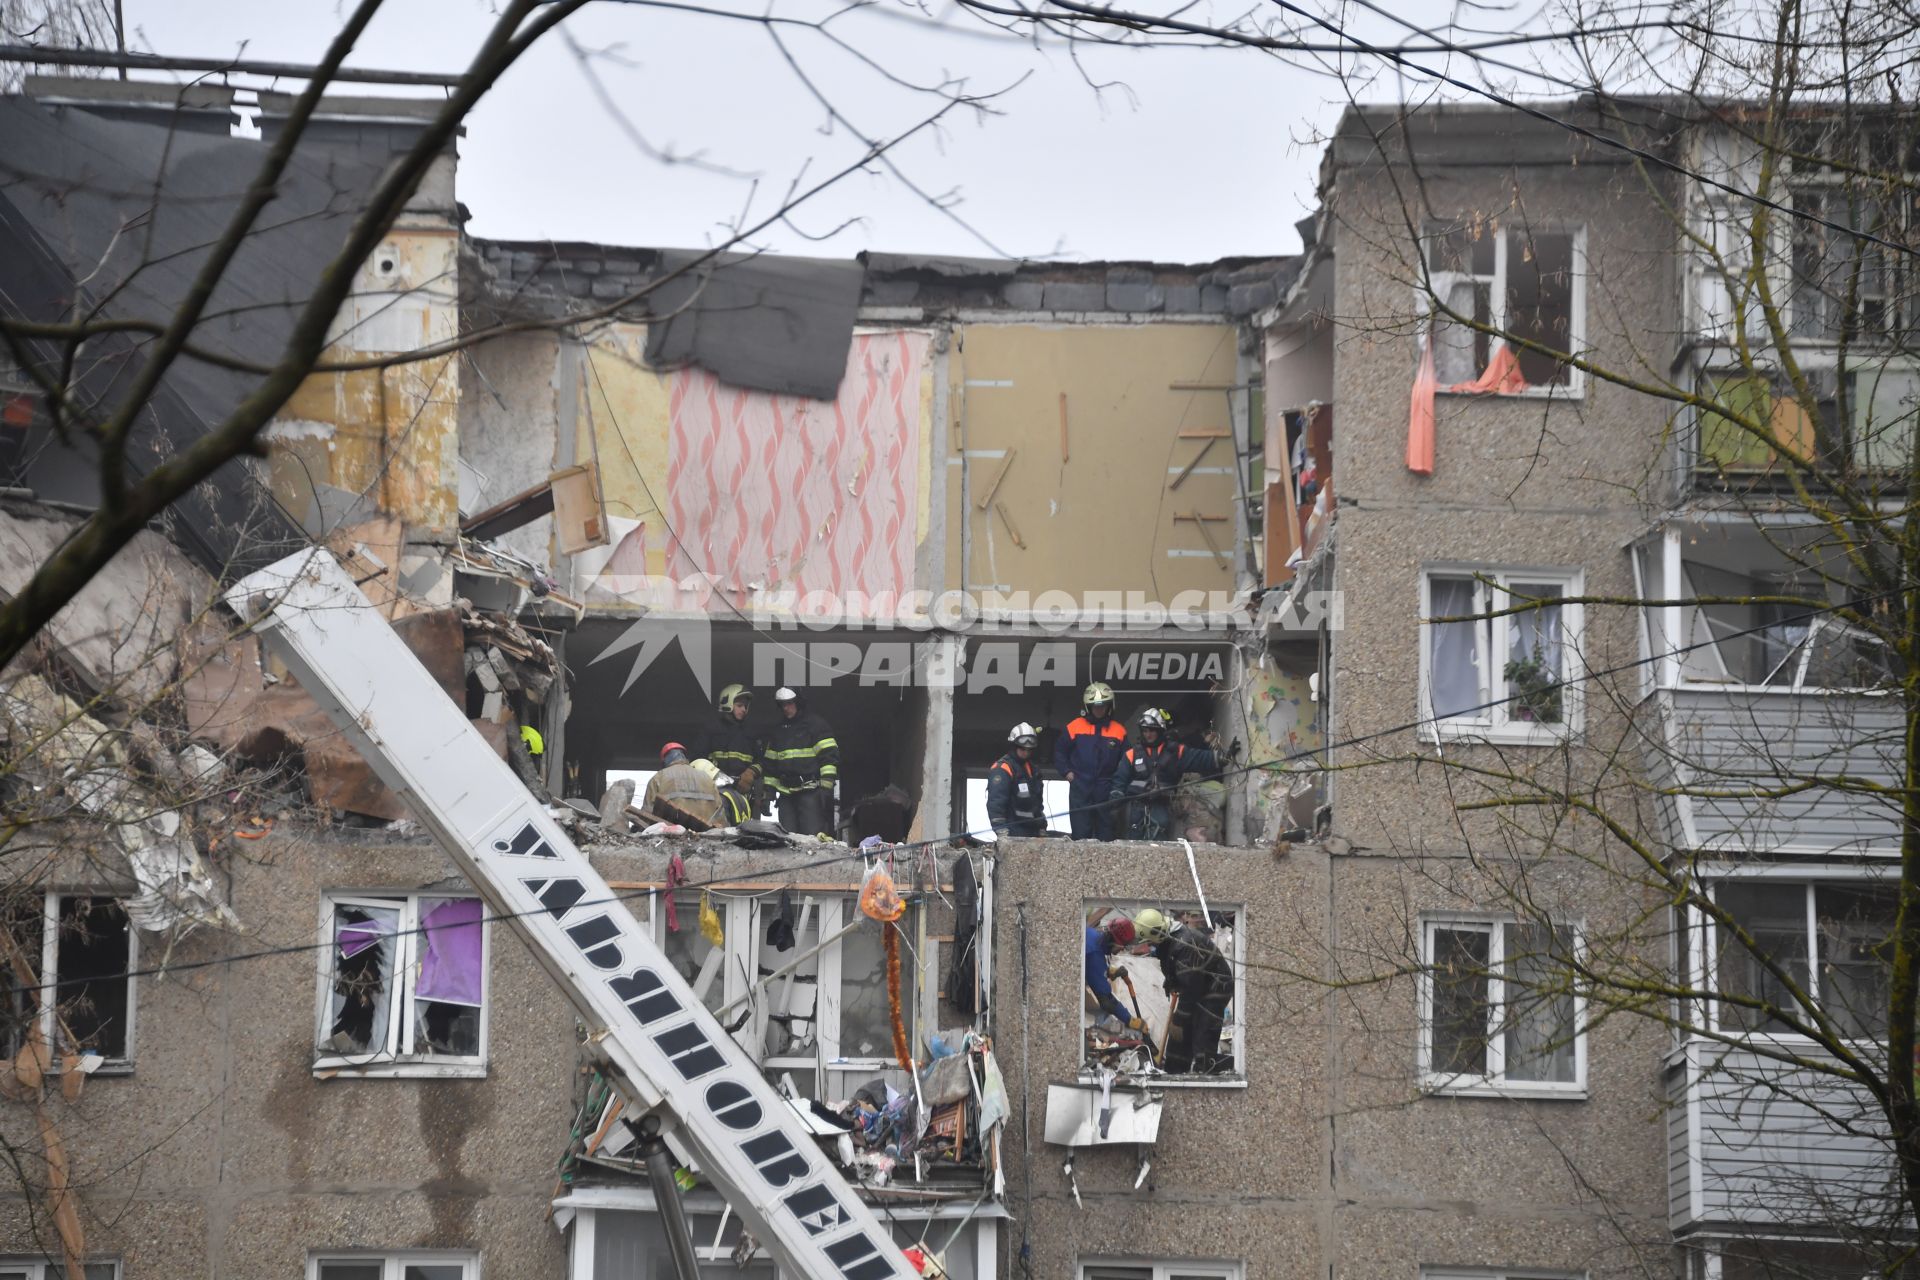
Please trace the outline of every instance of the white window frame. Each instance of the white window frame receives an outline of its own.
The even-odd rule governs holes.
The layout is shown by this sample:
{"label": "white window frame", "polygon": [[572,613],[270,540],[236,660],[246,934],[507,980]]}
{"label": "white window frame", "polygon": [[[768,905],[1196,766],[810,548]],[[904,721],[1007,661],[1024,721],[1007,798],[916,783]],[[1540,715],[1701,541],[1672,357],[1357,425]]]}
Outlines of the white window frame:
{"label": "white window frame", "polygon": [[1174,1260],[1107,1257],[1081,1259],[1076,1269],[1075,1280],[1085,1280],[1094,1268],[1131,1268],[1150,1272],[1150,1280],[1224,1280],[1242,1280],[1245,1271],[1243,1262],[1226,1260]]}
{"label": "white window frame", "polygon": [[[422,899],[474,899],[472,891],[451,890],[363,891],[337,890],[321,894],[314,1019],[314,1074],[347,1074],[359,1078],[485,1078],[489,1062],[492,952],[491,925],[483,908],[478,1053],[464,1056],[405,1053],[396,1046],[409,1042],[414,1029],[415,981],[420,941],[419,906]],[[399,992],[389,994],[390,1050],[363,1054],[334,1054],[318,1048],[328,1019],[335,946],[333,926],[336,905],[390,909],[399,904],[393,971]]]}
{"label": "white window frame", "polygon": [[1547,1268],[1492,1268],[1422,1267],[1420,1271],[1420,1280],[1585,1280],[1586,1272]]}
{"label": "white window frame", "polygon": [[[41,1034],[56,1056],[63,1051],[55,1023],[57,992],[53,984],[59,981],[57,958],[61,900],[77,898],[109,898],[119,903],[124,913],[126,900],[110,892],[81,889],[47,889],[42,898],[41,951],[37,964],[40,985],[41,1007],[37,1019]],[[104,1058],[95,1074],[130,1074],[134,1069],[137,1025],[138,979],[130,972],[127,978],[127,1023],[124,1055]],[[128,947],[128,970],[137,972],[139,968],[139,931],[129,919],[127,925]]]}
{"label": "white window frame", "polygon": [[[1572,272],[1568,354],[1579,358],[1587,351],[1586,318],[1587,238],[1585,224],[1533,223],[1517,226],[1498,218],[1491,223],[1489,232],[1494,238],[1495,261],[1493,275],[1432,269],[1427,255],[1437,229],[1434,223],[1423,228],[1420,250],[1434,294],[1444,296],[1453,284],[1465,281],[1485,281],[1490,287],[1491,326],[1502,336],[1507,332],[1506,278],[1509,255],[1509,230],[1542,235],[1567,235],[1571,237]],[[1588,390],[1585,370],[1569,365],[1567,384],[1529,385],[1524,391],[1491,393],[1497,399],[1557,398],[1562,399],[1585,399]],[[1417,292],[1417,308],[1432,323],[1453,323],[1438,316],[1432,297],[1423,291]],[[1438,395],[1479,396],[1490,393],[1450,392],[1445,384],[1436,388]]]}
{"label": "white window frame", "polygon": [[[67,1273],[63,1261],[29,1256],[0,1256],[0,1275],[17,1272],[24,1274],[26,1280],[63,1280]],[[89,1271],[101,1267],[110,1268],[108,1280],[119,1280],[122,1274],[121,1264],[118,1260],[91,1258],[84,1264],[84,1269]]]}
{"label": "white window frame", "polygon": [[[1698,878],[1708,882],[1708,895],[1717,902],[1717,889],[1730,882],[1787,882],[1803,888],[1809,945],[1807,993],[1818,1007],[1820,1000],[1820,936],[1815,889],[1824,884],[1859,888],[1873,884],[1897,886],[1897,869],[1862,866],[1812,866],[1781,863],[1762,867],[1730,867],[1717,871],[1704,867],[1697,872]],[[1687,906],[1688,980],[1698,992],[1718,992],[1719,976],[1715,968],[1719,952],[1718,923],[1696,906]],[[1718,1000],[1709,995],[1703,998],[1705,1017],[1701,1024],[1721,1036],[1743,1037],[1758,1043],[1811,1044],[1811,1038],[1793,1032],[1749,1030],[1736,1026],[1723,1027]]]}
{"label": "white window frame", "polygon": [[411,1265],[458,1265],[464,1268],[462,1280],[481,1280],[481,1262],[478,1254],[470,1251],[426,1251],[412,1250],[390,1251],[343,1249],[312,1252],[308,1256],[305,1273],[306,1280],[320,1280],[320,1266],[325,1263],[380,1264],[382,1268],[382,1280],[402,1280],[404,1268]]}
{"label": "white window frame", "polygon": [[[1152,1088],[1205,1089],[1244,1089],[1248,1087],[1248,1021],[1246,1015],[1247,985],[1247,912],[1243,904],[1208,902],[1212,915],[1232,914],[1232,954],[1227,957],[1233,968],[1234,982],[1230,1019],[1223,1028],[1223,1040],[1231,1035],[1235,1061],[1234,1072],[1216,1076],[1190,1075],[1152,1077]],[[1198,901],[1177,900],[1168,905],[1155,901],[1084,899],[1077,917],[1081,928],[1074,941],[1079,949],[1074,962],[1076,974],[1083,974],[1085,921],[1090,910],[1107,906],[1130,917],[1147,906],[1168,913],[1200,910]],[[1084,984],[1082,997],[1075,1005],[1077,1020],[1074,1034],[1080,1046],[1078,1076],[1083,1083],[1097,1080],[1095,1072],[1085,1063],[1085,1032],[1099,1015],[1087,1010]],[[1125,1264],[1107,1260],[1106,1265],[1147,1265],[1143,1263]]]}
{"label": "white window frame", "polygon": [[[1505,926],[1521,923],[1512,915],[1438,912],[1421,914],[1418,995],[1419,1042],[1417,1071],[1422,1091],[1457,1096],[1581,1100],[1587,1097],[1588,1063],[1587,1000],[1580,984],[1574,986],[1573,1080],[1569,1081],[1517,1081],[1504,1079],[1505,1040],[1503,1036],[1505,981],[1500,973],[1505,959]],[[1433,975],[1437,930],[1483,929],[1489,933],[1487,1072],[1483,1075],[1436,1072],[1433,1068]],[[1584,925],[1578,920],[1554,919],[1551,927],[1571,930],[1576,959],[1584,955]]]}
{"label": "white window frame", "polygon": [[[1435,616],[1432,585],[1435,577],[1491,579],[1493,585],[1477,580],[1475,613],[1507,608],[1518,601],[1508,593],[1514,583],[1559,586],[1568,601],[1584,594],[1584,570],[1560,568],[1523,568],[1438,561],[1422,566],[1419,590],[1419,735],[1424,742],[1471,739],[1518,745],[1550,745],[1580,734],[1584,718],[1584,607],[1575,601],[1560,604],[1564,662],[1561,719],[1557,724],[1512,719],[1504,673],[1505,655],[1509,650],[1511,614],[1484,620],[1487,651],[1483,656],[1487,702],[1496,703],[1477,712],[1440,719],[1432,712],[1432,628],[1426,620]],[[1493,590],[1500,589],[1507,603],[1489,606]]]}
{"label": "white window frame", "polygon": [[[778,913],[778,892],[715,893],[713,905],[720,915],[725,936],[721,973],[714,978],[722,986],[721,1009],[736,1006],[724,1023],[738,1015],[739,1002],[758,979],[758,956],[766,930]],[[869,1072],[899,1068],[889,1045],[884,1053],[860,1057],[842,1056],[841,1035],[843,940],[834,940],[818,955],[814,1030],[826,1062],[834,1071]],[[830,939],[851,923],[859,910],[857,885],[843,891],[794,891],[792,895],[796,924],[803,934],[817,920],[817,939]],[[924,995],[931,974],[937,974],[935,946],[929,939],[915,967],[917,907],[910,907],[899,923],[907,929],[909,945],[902,948],[902,1000],[914,1006],[908,1021],[914,1035],[924,1034],[929,1014]],[[817,1054],[762,1054],[771,1003],[755,999],[752,1014],[734,1034],[735,1041],[764,1069],[813,1069]],[[656,943],[664,948],[668,934],[661,890],[648,896],[648,926]],[[697,907],[682,899],[677,908],[681,930],[698,929]],[[781,954],[783,963],[799,956],[805,946]],[[783,986],[786,979],[777,979],[767,990]]]}

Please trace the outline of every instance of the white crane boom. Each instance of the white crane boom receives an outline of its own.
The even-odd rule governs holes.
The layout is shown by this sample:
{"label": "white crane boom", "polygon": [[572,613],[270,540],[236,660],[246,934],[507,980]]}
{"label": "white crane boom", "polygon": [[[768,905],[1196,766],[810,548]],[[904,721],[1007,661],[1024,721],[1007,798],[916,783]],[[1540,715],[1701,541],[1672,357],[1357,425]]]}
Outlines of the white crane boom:
{"label": "white crane boom", "polygon": [[596,1034],[597,1049],[646,1106],[668,1114],[705,1173],[786,1271],[806,1280],[907,1280],[917,1273],[882,1225],[821,1153],[792,1110],[698,1000],[623,903],[446,694],[329,553],[309,549],[243,578],[225,594],[229,605],[267,639],[383,782],[403,798],[497,914],[524,939]]}

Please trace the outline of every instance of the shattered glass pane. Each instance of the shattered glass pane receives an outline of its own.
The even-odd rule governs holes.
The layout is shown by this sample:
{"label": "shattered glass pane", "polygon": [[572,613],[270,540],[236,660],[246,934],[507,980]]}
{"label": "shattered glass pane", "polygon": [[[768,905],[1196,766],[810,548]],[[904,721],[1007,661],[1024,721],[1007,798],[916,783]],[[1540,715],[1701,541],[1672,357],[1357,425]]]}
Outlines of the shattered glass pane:
{"label": "shattered glass pane", "polygon": [[[883,927],[864,925],[841,940],[839,1051],[842,1056],[854,1058],[890,1058],[892,1054],[892,1014],[888,996]],[[909,1045],[915,1043],[912,961],[908,944],[902,939],[902,1014]],[[898,923],[906,937],[912,937],[912,913],[907,914]]]}
{"label": "shattered glass pane", "polygon": [[[37,892],[9,896],[0,906],[0,928],[4,928],[13,944],[15,959],[12,963],[0,962],[0,1047],[8,1058],[15,1056],[24,1044],[39,1010],[38,972],[41,962],[45,899]],[[0,1280],[5,1280],[5,1273],[0,1271]]]}
{"label": "shattered glass pane", "polygon": [[480,1008],[482,1000],[484,953],[482,905],[477,898],[422,898],[418,905],[420,926],[417,948],[420,957],[415,982],[413,1051],[432,1056],[477,1056],[480,1051]]}
{"label": "shattered glass pane", "polygon": [[390,1024],[391,997],[400,913],[400,905],[384,906],[338,903],[334,909],[327,1023],[320,1030],[319,1047],[322,1052],[353,1055],[392,1052]]}
{"label": "shattered glass pane", "polygon": [[[810,1055],[818,1032],[819,954],[807,958],[794,973],[768,983],[765,993],[766,1018],[762,1052],[769,1057]],[[795,949],[783,953],[766,940],[763,930],[758,936],[757,978],[763,978],[791,964],[794,956],[808,952],[820,944],[820,908],[816,905],[813,910],[800,909],[806,925],[796,931]]]}
{"label": "shattered glass pane", "polygon": [[110,1060],[127,1057],[131,980],[126,975],[132,961],[129,922],[120,904],[112,898],[74,897],[60,899],[60,922],[54,971],[59,1021],[70,1034],[73,1047],[98,1052]]}

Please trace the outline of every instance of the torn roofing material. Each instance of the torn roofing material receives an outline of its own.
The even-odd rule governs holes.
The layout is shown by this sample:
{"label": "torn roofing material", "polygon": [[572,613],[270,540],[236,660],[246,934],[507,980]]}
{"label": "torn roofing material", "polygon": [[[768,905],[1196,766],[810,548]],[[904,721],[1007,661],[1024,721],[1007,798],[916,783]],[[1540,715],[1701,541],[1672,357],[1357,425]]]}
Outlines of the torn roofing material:
{"label": "torn roofing material", "polygon": [[[262,140],[225,137],[230,114],[175,110],[171,100],[119,107],[113,114],[12,96],[0,100],[0,303],[24,319],[59,322],[80,315],[166,326],[173,318],[267,156]],[[272,365],[283,351],[297,318],[396,150],[395,132],[417,133],[418,124],[380,122],[346,128],[316,125],[303,137],[268,206],[225,270],[189,340],[195,347],[248,365]],[[134,427],[129,462],[136,472],[148,471],[226,418],[262,382],[262,376],[184,356],[173,364]],[[219,572],[247,565],[242,552],[272,559],[300,535],[272,509],[240,461],[185,501],[178,532],[202,562]],[[31,488],[44,497],[90,507],[99,501],[96,460],[80,444],[63,441],[42,421],[9,482]],[[149,349],[141,337],[109,334],[89,341],[75,400],[111,406]],[[47,343],[36,353],[57,364],[59,352]],[[260,123],[269,138],[276,123],[263,116]]]}
{"label": "torn roofing material", "polygon": [[648,328],[647,360],[658,369],[696,363],[730,384],[781,394],[795,394],[823,400],[834,399],[845,370],[864,281],[862,265],[853,261],[729,254],[695,265],[704,255],[690,251],[664,251],[660,266],[667,279],[650,298],[652,313],[667,319]]}

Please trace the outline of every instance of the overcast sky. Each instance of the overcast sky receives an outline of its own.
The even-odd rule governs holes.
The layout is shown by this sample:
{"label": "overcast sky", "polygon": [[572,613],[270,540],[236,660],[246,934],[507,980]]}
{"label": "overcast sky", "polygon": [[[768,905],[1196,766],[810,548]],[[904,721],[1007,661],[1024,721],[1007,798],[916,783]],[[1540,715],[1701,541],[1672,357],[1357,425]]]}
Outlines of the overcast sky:
{"label": "overcast sky", "polygon": [[[970,94],[1010,88],[983,119],[963,109],[892,152],[904,176],[857,173],[816,197],[757,241],[780,251],[848,256],[868,247],[890,251],[1195,261],[1296,251],[1295,222],[1311,211],[1320,135],[1335,122],[1348,90],[1336,76],[1250,50],[1085,50],[1077,65],[1064,46],[1033,48],[927,2],[939,28],[903,0],[880,0],[873,11],[842,14],[829,30],[899,79],[932,84],[963,78]],[[834,125],[761,25],[601,0],[566,24],[618,111],[601,102],[577,54],[557,32],[520,62],[469,118],[458,180],[475,235],[649,245],[705,245],[724,238],[729,220],[770,215],[798,177],[802,189],[853,163],[864,148],[850,128]],[[164,54],[315,61],[342,18],[336,5],[288,0],[124,0],[130,45]],[[475,0],[389,0],[351,61],[380,69],[459,71],[491,22],[491,5]],[[861,134],[892,137],[934,112],[937,98],[903,89],[808,27],[781,29],[799,68]],[[1397,9],[1414,22],[1446,22],[1447,0],[1411,0]],[[832,12],[821,0],[769,0],[773,12],[802,19]],[[1369,101],[1421,90],[1388,76],[1358,92]],[[1502,28],[1524,19],[1480,6],[1475,24]],[[631,131],[657,152],[699,156],[709,168],[650,157]],[[1376,18],[1360,29],[1379,39],[1407,35]],[[959,197],[949,218],[907,185],[938,199]]]}

